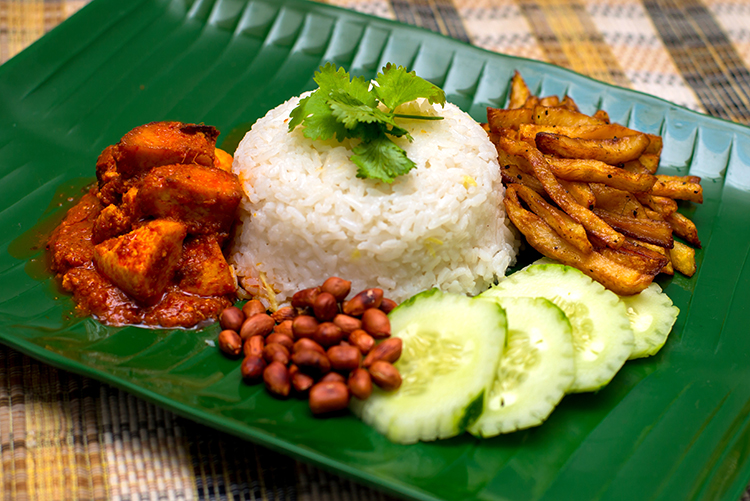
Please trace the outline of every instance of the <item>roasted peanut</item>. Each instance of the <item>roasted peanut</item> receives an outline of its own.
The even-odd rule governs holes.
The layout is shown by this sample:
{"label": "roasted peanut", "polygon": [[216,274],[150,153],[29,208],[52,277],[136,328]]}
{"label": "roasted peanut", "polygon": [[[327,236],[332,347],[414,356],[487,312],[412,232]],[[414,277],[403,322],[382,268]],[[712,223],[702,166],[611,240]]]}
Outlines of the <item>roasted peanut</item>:
{"label": "roasted peanut", "polygon": [[402,380],[399,372],[392,364],[383,360],[376,360],[369,366],[369,371],[372,381],[382,389],[388,391],[393,391],[401,386]]}
{"label": "roasted peanut", "polygon": [[314,350],[304,349],[293,354],[291,358],[293,363],[298,366],[300,370],[313,376],[319,376],[330,372],[330,362],[325,354]]}
{"label": "roasted peanut", "polygon": [[374,339],[381,339],[389,337],[391,334],[391,329],[390,322],[386,314],[382,310],[374,308],[370,308],[363,313],[362,318],[362,329],[371,335]]}
{"label": "roasted peanut", "polygon": [[362,323],[360,319],[344,314],[337,314],[333,319],[333,323],[337,325],[344,333],[348,335],[355,330],[362,328]]}
{"label": "roasted peanut", "polygon": [[255,335],[246,340],[243,345],[243,351],[245,356],[253,356],[262,358],[263,354],[263,350],[265,345],[265,338],[261,335]]}
{"label": "roasted peanut", "polygon": [[320,353],[325,354],[325,349],[312,339],[308,338],[302,338],[294,342],[292,350],[293,353],[306,349],[317,351]]}
{"label": "roasted peanut", "polygon": [[312,338],[319,344],[324,347],[332,346],[339,343],[344,339],[345,335],[340,328],[331,322],[323,322],[318,326]]}
{"label": "roasted peanut", "polygon": [[310,376],[298,370],[293,373],[290,369],[291,377],[291,383],[296,392],[302,394],[306,392],[315,384],[315,380]]}
{"label": "roasted peanut", "polygon": [[266,313],[266,308],[261,301],[257,300],[251,300],[243,305],[242,310],[244,314],[246,319],[248,319],[257,314],[262,313]]}
{"label": "roasted peanut", "polygon": [[398,306],[398,303],[390,299],[384,297],[381,302],[379,309],[383,311],[383,312],[387,314],[389,313]]}
{"label": "roasted peanut", "polygon": [[272,332],[265,340],[267,344],[276,343],[283,345],[290,353],[293,348],[294,342],[291,336],[278,332]]}
{"label": "roasted peanut", "polygon": [[297,312],[296,308],[290,306],[286,306],[280,308],[271,314],[271,316],[277,323],[281,323],[286,320],[293,320],[297,316]]}
{"label": "roasted peanut", "polygon": [[357,347],[363,355],[367,355],[371,350],[375,343],[375,339],[363,330],[359,329],[352,332],[349,336],[348,340],[352,345]]}
{"label": "roasted peanut", "polygon": [[310,288],[299,291],[294,294],[291,301],[292,306],[298,308],[312,308],[314,301],[317,296],[321,291],[320,287],[313,287],[315,288]]}
{"label": "roasted peanut", "polygon": [[335,372],[331,371],[322,377],[318,382],[337,382],[346,383],[346,378],[342,374]]}
{"label": "roasted peanut", "polygon": [[316,317],[319,321],[326,322],[331,321],[338,313],[338,304],[334,296],[327,292],[321,292],[315,299],[313,306],[313,311]]}
{"label": "roasted peanut", "polygon": [[220,315],[219,320],[221,328],[225,330],[232,330],[236,332],[239,332],[245,319],[245,316],[241,309],[235,306],[231,306],[223,310]]}
{"label": "roasted peanut", "polygon": [[293,321],[291,320],[285,320],[275,326],[274,327],[273,332],[285,334],[289,336],[290,338],[293,337],[293,327],[292,329]]}
{"label": "roasted peanut", "polygon": [[382,302],[383,294],[382,289],[376,288],[370,288],[362,291],[356,295],[350,300],[343,303],[343,313],[353,316],[361,316],[368,308],[378,308]]}
{"label": "roasted peanut", "polygon": [[242,377],[245,382],[252,383],[258,382],[262,378],[264,371],[267,366],[266,362],[261,357],[255,356],[247,356],[243,361],[240,368],[241,370]]}
{"label": "roasted peanut", "polygon": [[338,302],[342,302],[350,292],[351,288],[351,282],[337,277],[331,277],[324,281],[320,289],[323,292],[327,292],[333,295]]}
{"label": "roasted peanut", "polygon": [[310,390],[309,397],[309,405],[312,413],[316,415],[328,413],[346,409],[349,403],[349,392],[346,384],[339,382],[323,382],[315,384]]}
{"label": "roasted peanut", "polygon": [[291,383],[288,371],[286,365],[274,360],[267,366],[263,372],[263,379],[267,390],[274,395],[281,397],[286,397],[289,395],[291,388]]}
{"label": "roasted peanut", "polygon": [[352,395],[361,400],[366,400],[372,394],[372,380],[368,371],[362,368],[358,368],[350,373],[347,383],[347,385]]}
{"label": "roasted peanut", "polygon": [[362,363],[363,367],[370,367],[376,360],[382,360],[390,363],[394,363],[399,359],[402,352],[403,343],[400,338],[389,338],[384,340],[374,347],[367,355]]}
{"label": "roasted peanut", "polygon": [[331,365],[331,368],[335,370],[348,372],[358,368],[362,359],[362,355],[358,348],[354,346],[346,346],[336,345],[329,348],[326,353]]}
{"label": "roasted peanut", "polygon": [[240,332],[240,335],[244,341],[255,335],[259,335],[266,336],[272,332],[275,324],[274,320],[267,313],[260,313],[246,319]]}
{"label": "roasted peanut", "polygon": [[308,315],[299,315],[292,321],[292,330],[295,339],[306,338],[312,338],[319,324],[315,317]]}
{"label": "roasted peanut", "polygon": [[270,343],[266,344],[263,350],[263,357],[265,361],[269,364],[274,361],[278,361],[286,366],[289,362],[290,354],[286,347],[278,343]]}
{"label": "roasted peanut", "polygon": [[238,356],[242,350],[242,340],[235,330],[226,329],[221,331],[218,337],[218,345],[221,351],[227,355],[233,357]]}

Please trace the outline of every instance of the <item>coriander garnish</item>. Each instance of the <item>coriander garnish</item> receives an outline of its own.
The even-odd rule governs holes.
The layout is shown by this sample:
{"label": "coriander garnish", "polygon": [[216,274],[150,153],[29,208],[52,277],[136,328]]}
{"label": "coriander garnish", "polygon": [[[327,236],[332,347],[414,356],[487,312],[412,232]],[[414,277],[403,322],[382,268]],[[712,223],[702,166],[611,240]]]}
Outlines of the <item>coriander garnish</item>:
{"label": "coriander garnish", "polygon": [[[424,97],[432,104],[436,103],[444,105],[446,96],[443,90],[402,67],[388,63],[377,76],[373,86],[362,77],[351,78],[347,72],[331,63],[327,63],[316,72],[314,80],[320,87],[310,95],[300,100],[299,105],[290,113],[289,132],[299,125],[304,125],[303,136],[315,140],[326,140],[334,137],[339,141],[349,138],[360,139],[360,143],[353,147],[351,160],[358,168],[356,177],[377,179],[390,183],[398,176],[408,172],[416,165],[407,156],[405,151],[393,142],[389,136],[405,137],[412,142],[412,136],[395,122],[395,118],[430,120],[439,120],[443,117],[398,114],[393,111],[402,104]],[[388,111],[380,109],[378,104],[383,104]]]}

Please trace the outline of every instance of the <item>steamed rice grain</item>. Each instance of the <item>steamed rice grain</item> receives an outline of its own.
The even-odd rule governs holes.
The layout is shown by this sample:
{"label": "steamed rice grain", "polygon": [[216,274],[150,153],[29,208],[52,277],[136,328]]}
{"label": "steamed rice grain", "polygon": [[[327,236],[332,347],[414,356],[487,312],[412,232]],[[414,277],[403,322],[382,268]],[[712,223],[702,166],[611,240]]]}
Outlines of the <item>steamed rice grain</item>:
{"label": "steamed rice grain", "polygon": [[445,118],[438,121],[401,120],[398,124],[409,130],[415,141],[396,140],[418,166],[392,183],[356,178],[357,167],[350,160],[352,143],[331,141],[313,141],[303,136],[301,126],[288,133],[289,114],[299,101],[296,97],[272,110],[252,127],[235,151],[233,167],[246,193],[240,209],[240,223],[230,258],[243,286],[255,293],[262,279],[272,286],[280,302],[298,290],[319,285],[331,275],[351,280],[353,291],[380,286],[387,296],[399,302],[429,287],[474,295],[486,289],[514,260],[519,241],[509,228],[502,203],[503,193],[496,153],[485,132],[472,118],[450,103],[443,108],[421,100],[400,107],[400,113],[436,114]]}

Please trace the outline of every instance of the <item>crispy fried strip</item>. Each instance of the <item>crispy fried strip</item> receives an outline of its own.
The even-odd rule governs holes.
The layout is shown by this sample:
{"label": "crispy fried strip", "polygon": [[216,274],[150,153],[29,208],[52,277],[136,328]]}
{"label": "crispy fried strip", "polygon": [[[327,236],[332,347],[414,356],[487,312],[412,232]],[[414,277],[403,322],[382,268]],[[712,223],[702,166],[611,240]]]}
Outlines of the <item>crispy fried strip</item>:
{"label": "crispy fried strip", "polygon": [[533,168],[535,176],[540,182],[552,200],[575,220],[580,223],[590,232],[600,237],[611,247],[616,248],[620,246],[625,237],[604,222],[587,208],[577,203],[573,198],[560,184],[551,171],[546,160],[539,150],[523,142],[503,137],[499,139],[498,145],[506,152],[525,158]]}
{"label": "crispy fried strip", "polygon": [[525,108],[509,109],[500,109],[488,107],[487,112],[488,122],[490,126],[490,130],[494,132],[501,129],[506,128],[517,130],[520,124],[532,122],[533,110]]}
{"label": "crispy fried strip", "polygon": [[624,163],[622,166],[623,169],[631,173],[638,175],[651,175],[652,173],[641,163],[640,159],[644,157],[642,154],[640,158]]}
{"label": "crispy fried strip", "polygon": [[554,174],[560,178],[572,181],[596,182],[620,189],[633,192],[648,192],[656,181],[655,177],[648,173],[640,174],[635,174],[624,169],[613,166],[597,160],[548,158],[548,162]]}
{"label": "crispy fried strip", "polygon": [[618,137],[614,139],[591,139],[573,138],[558,134],[539,132],[534,139],[538,148],[544,153],[553,154],[564,158],[595,159],[613,165],[624,163],[638,158],[648,145],[650,139],[644,134]]}
{"label": "crispy fried strip", "polygon": [[539,105],[534,108],[532,118],[534,123],[539,125],[558,126],[566,126],[573,127],[583,125],[604,125],[603,121],[585,114],[567,109],[562,107],[547,107]]}
{"label": "crispy fried strip", "polygon": [[517,165],[510,163],[501,163],[501,167],[500,170],[503,181],[507,184],[518,184],[526,187],[543,196],[546,194],[544,188],[535,177],[520,170]]}
{"label": "crispy fried strip", "polygon": [[660,157],[661,156],[657,154],[645,153],[639,157],[639,161],[648,172],[652,174],[656,173],[659,165]]}
{"label": "crispy fried strip", "polygon": [[593,116],[601,120],[606,124],[610,124],[610,118],[608,114],[605,110],[597,110],[594,114]]}
{"label": "crispy fried strip", "polygon": [[522,107],[532,109],[539,104],[540,100],[537,96],[532,96],[528,98]]}
{"label": "crispy fried strip", "polygon": [[530,245],[546,256],[567,265],[575,267],[617,294],[628,295],[639,293],[653,281],[653,275],[644,273],[607,258],[599,252],[584,253],[577,249],[562,238],[556,233],[538,216],[524,209],[515,193],[507,193],[504,201],[506,212],[513,223],[525,236]]}
{"label": "crispy fried strip", "polygon": [[652,278],[658,274],[669,261],[663,254],[654,251],[631,240],[627,240],[619,249],[612,249],[607,247],[603,247],[598,250],[603,256]]}
{"label": "crispy fried strip", "polygon": [[[580,110],[577,104],[573,99],[573,98],[567,95],[565,95],[562,101],[561,100],[560,106],[564,107],[573,111],[580,111]],[[608,123],[608,116],[606,122]],[[601,117],[596,117],[599,118]]]}
{"label": "crispy fried strip", "polygon": [[630,216],[636,218],[640,218],[645,217],[645,209],[635,195],[626,191],[604,185],[600,183],[590,183],[589,185],[596,198],[595,207],[617,214]]}
{"label": "crispy fried strip", "polygon": [[639,241],[638,244],[660,254],[668,261],[661,270],[660,272],[669,275],[674,275],[674,269],[672,265],[669,253],[669,249],[664,248],[657,245],[650,244],[646,242]]}
{"label": "crispy fried strip", "polygon": [[696,176],[668,176],[656,175],[657,181],[649,192],[653,195],[662,196],[674,199],[685,200],[697,203],[703,203],[703,190],[700,184],[700,178]]}
{"label": "crispy fried strip", "polygon": [[678,212],[674,212],[665,218],[667,223],[671,225],[674,233],[688,242],[698,248],[702,247],[700,239],[699,239],[696,225],[688,218]]}
{"label": "crispy fried strip", "polygon": [[570,216],[549,204],[538,194],[532,190],[520,185],[510,185],[507,190],[514,190],[518,195],[536,215],[540,217],[559,235],[579,250],[585,253],[592,252],[593,248],[587,237],[585,228],[581,225],[573,220]]}
{"label": "crispy fried strip", "polygon": [[530,91],[525,82],[518,71],[515,71],[511,80],[511,84],[508,108],[511,109],[521,108],[531,95]]}
{"label": "crispy fried strip", "polygon": [[570,194],[577,203],[586,208],[590,209],[595,206],[596,199],[588,183],[571,181],[567,181],[563,179],[558,179],[558,181],[563,188]]}
{"label": "crispy fried strip", "polygon": [[639,202],[655,211],[665,218],[676,211],[678,207],[676,202],[670,198],[645,193],[639,193],[635,195]]}
{"label": "crispy fried strip", "polygon": [[695,260],[695,250],[688,246],[678,241],[675,241],[675,245],[670,251],[670,258],[675,270],[689,277],[693,276],[697,268]]}
{"label": "crispy fried strip", "polygon": [[519,131],[523,140],[533,140],[539,132],[557,133],[571,138],[592,139],[602,140],[607,139],[615,139],[621,137],[639,135],[639,132],[617,124],[580,125],[574,126],[565,126],[543,125],[529,123],[519,126]]}
{"label": "crispy fried strip", "polygon": [[503,137],[514,139],[510,134],[491,133],[489,136],[490,140],[494,143],[498,154],[498,161],[501,167],[508,165],[513,165],[525,173],[533,178],[534,174],[533,168],[525,158],[515,155],[510,154],[501,147],[499,143],[500,138]]}
{"label": "crispy fried strip", "polygon": [[636,218],[621,215],[604,210],[596,208],[592,211],[608,224],[625,235],[641,241],[667,248],[673,248],[672,226],[668,223],[664,221],[657,221],[645,218]]}
{"label": "crispy fried strip", "polygon": [[660,155],[663,148],[663,139],[661,136],[652,134],[647,134],[650,142],[648,146],[644,152],[644,155],[653,155],[657,160],[658,165],[658,159]]}
{"label": "crispy fried strip", "polygon": [[556,107],[560,105],[560,101],[558,96],[554,95],[553,96],[549,96],[541,98],[540,97],[539,104],[540,105],[546,107]]}

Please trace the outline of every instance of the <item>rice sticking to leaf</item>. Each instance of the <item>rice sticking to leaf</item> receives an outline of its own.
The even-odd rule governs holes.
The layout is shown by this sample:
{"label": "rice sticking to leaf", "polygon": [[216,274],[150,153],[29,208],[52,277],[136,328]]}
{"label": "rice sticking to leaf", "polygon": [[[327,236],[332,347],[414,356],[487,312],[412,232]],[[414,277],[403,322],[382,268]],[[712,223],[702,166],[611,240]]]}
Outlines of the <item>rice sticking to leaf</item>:
{"label": "rice sticking to leaf", "polygon": [[395,118],[430,120],[441,120],[440,116],[398,114],[393,111],[403,104],[422,98],[433,104],[445,105],[445,94],[443,90],[402,67],[390,64],[385,66],[372,85],[362,77],[352,77],[342,68],[337,68],[333,63],[328,63],[315,73],[314,81],[319,85],[318,89],[300,101],[298,106],[290,113],[289,132],[299,125],[304,126],[303,136],[313,140],[327,140],[335,137],[340,142],[348,138],[361,140],[352,150],[351,160],[358,168],[357,177],[377,179],[390,183],[398,176],[408,173],[416,165],[407,156],[405,151],[391,140],[390,136],[413,139],[407,130],[397,125]]}

